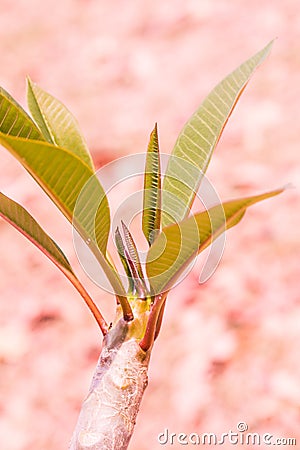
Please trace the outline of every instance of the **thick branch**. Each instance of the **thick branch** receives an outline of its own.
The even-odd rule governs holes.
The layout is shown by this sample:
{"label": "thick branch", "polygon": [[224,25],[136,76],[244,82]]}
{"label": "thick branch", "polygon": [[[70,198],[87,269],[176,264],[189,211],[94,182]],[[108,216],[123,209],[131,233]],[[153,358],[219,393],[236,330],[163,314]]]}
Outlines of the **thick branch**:
{"label": "thick branch", "polygon": [[128,332],[128,325],[122,318],[118,323],[104,338],[104,345],[96,369],[89,393],[83,405],[71,443],[70,450],[126,450],[133,432],[136,418],[144,391],[147,385],[147,374],[150,352],[144,352],[140,347],[137,341],[133,338],[126,340]]}

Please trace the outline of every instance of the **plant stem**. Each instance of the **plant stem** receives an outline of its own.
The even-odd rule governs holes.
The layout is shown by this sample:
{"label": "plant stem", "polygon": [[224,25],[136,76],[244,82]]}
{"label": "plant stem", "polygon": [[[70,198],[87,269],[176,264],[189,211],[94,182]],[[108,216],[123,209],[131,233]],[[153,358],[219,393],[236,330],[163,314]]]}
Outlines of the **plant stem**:
{"label": "plant stem", "polygon": [[144,391],[148,382],[147,374],[150,352],[143,352],[135,338],[127,338],[130,326],[121,318],[116,326],[109,331],[104,339],[104,343],[88,395],[83,404],[71,443],[70,450],[126,450],[133,432],[136,418]]}
{"label": "plant stem", "polygon": [[134,318],[134,316],[130,305],[127,299],[127,297],[116,295],[117,301],[121,306],[123,313],[123,317],[126,322],[129,322],[133,320]]}
{"label": "plant stem", "polygon": [[158,334],[160,326],[162,319],[163,310],[162,309],[165,302],[168,292],[166,292],[157,296],[156,296],[150,312],[149,318],[147,324],[145,333],[143,338],[139,344],[143,351],[148,351],[152,346]]}
{"label": "plant stem", "polygon": [[77,290],[80,294],[91,312],[95,318],[100,328],[103,335],[104,336],[107,334],[108,330],[108,325],[97,306],[96,305],[88,293],[80,282],[77,277],[73,276],[73,274],[68,272],[67,276]]}
{"label": "plant stem", "polygon": [[[99,249],[93,240],[89,244],[90,251],[91,250],[100,264],[116,295],[117,300],[121,305],[123,312],[123,316],[125,321],[130,321],[134,318],[132,310],[130,305],[127,299],[125,290],[118,273],[115,269],[114,265],[110,263],[109,259],[106,258]],[[76,223],[74,218],[72,222]],[[82,237],[85,238],[85,236]]]}
{"label": "plant stem", "polygon": [[160,309],[156,325],[155,333],[154,337],[154,341],[155,341],[159,334],[161,328],[163,316],[165,308],[166,302],[166,297],[165,300],[162,305]]}

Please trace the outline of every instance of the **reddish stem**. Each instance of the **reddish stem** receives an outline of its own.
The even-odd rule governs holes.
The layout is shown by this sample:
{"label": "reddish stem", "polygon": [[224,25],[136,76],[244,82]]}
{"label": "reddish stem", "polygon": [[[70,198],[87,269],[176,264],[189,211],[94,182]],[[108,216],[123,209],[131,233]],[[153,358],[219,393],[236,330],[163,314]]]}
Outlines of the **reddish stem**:
{"label": "reddish stem", "polygon": [[156,296],[153,304],[150,313],[146,328],[145,334],[143,338],[139,343],[140,346],[145,352],[149,350],[153,344],[154,341],[158,334],[159,330],[162,320],[163,310],[160,318],[160,313],[162,309],[166,299],[168,293],[166,292],[157,296]]}
{"label": "reddish stem", "polygon": [[156,325],[155,333],[154,337],[154,341],[156,340],[159,334],[161,328],[163,316],[165,308],[166,302],[165,300],[161,307],[159,313]]}
{"label": "reddish stem", "polygon": [[[96,320],[100,328],[103,335],[104,337],[107,333],[109,328],[107,323],[96,305],[88,293],[78,279],[69,272],[70,273],[66,274],[69,279],[74,286],[80,294],[91,312]],[[62,271],[64,272],[63,268]]]}

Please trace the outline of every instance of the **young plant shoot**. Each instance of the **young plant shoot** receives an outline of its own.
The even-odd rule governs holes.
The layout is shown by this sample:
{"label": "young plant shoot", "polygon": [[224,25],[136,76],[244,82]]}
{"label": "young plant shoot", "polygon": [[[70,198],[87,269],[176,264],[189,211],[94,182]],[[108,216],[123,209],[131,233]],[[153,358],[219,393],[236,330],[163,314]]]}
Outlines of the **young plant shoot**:
{"label": "young plant shoot", "polygon": [[[87,398],[83,404],[70,446],[71,450],[126,450],[130,441],[143,394],[147,384],[148,365],[154,342],[159,333],[168,294],[194,259],[226,230],[238,224],[250,206],[281,193],[284,189],[276,189],[258,195],[226,201],[201,212],[191,214],[190,210],[212,155],[230,115],[253,73],[270,52],[272,42],[230,74],[214,88],[181,130],[169,159],[165,173],[161,174],[158,131],[156,123],[150,136],[145,165],[143,199],[142,230],[148,245],[146,262],[142,265],[134,237],[122,220],[113,232],[113,237],[124,271],[121,275],[116,269],[117,264],[108,253],[107,248],[111,224],[109,205],[105,191],[96,175],[92,158],[75,119],[62,103],[27,78],[27,97],[30,116],[4,89],[0,89],[0,142],[25,168],[74,227],[95,257],[110,285],[116,300],[116,314],[110,326],[77,277],[63,252],[48,234],[22,206],[2,193],[0,195],[0,215],[39,248],[64,274],[77,290],[94,316],[103,335],[103,346]],[[124,283],[124,273],[129,281]]]}

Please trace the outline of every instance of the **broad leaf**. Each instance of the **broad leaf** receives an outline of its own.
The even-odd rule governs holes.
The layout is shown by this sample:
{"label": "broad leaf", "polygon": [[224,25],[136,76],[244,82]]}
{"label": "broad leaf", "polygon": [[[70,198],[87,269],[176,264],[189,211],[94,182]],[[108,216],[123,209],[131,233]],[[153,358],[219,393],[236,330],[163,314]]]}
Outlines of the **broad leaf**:
{"label": "broad leaf", "polygon": [[24,110],[3,88],[0,88],[0,132],[12,136],[44,141],[43,136],[35,124],[32,120]]}
{"label": "broad leaf", "polygon": [[142,226],[143,232],[150,246],[155,238],[155,233],[160,230],[161,220],[161,177],[160,168],[159,149],[157,127],[157,123],[155,126],[150,136],[147,153],[144,180],[144,190],[143,205]]}
{"label": "broad leaf", "polygon": [[104,334],[106,333],[107,327],[105,320],[79,280],[74,273],[66,257],[62,251],[52,239],[42,228],[32,216],[28,212],[28,211],[16,202],[6,196],[2,193],[0,193],[0,217],[1,217],[12,225],[27,238],[38,248],[56,265],[75,287],[84,299],[91,311],[94,315],[100,327]]}
{"label": "broad leaf", "polygon": [[70,222],[74,224],[79,233],[87,243],[97,258],[114,289],[118,293],[125,293],[118,276],[106,259],[106,249],[110,225],[110,218],[108,202],[104,191],[97,178],[89,167],[76,156],[65,149],[43,142],[9,136],[0,133],[0,143],[8,149],[22,164],[49,196]]}
{"label": "broad leaf", "polygon": [[[169,161],[163,185],[162,204],[162,227],[181,220],[187,216],[189,212],[202,178],[206,170],[214,150],[231,113],[241,94],[254,71],[263,61],[269,53],[273,42],[271,42],[262,50],[244,63],[219,83],[205,99],[199,108],[185,125],[179,135]],[[187,174],[188,183],[182,179],[186,172],[185,161],[190,162],[196,168]]]}
{"label": "broad leaf", "polygon": [[28,77],[27,82],[27,95],[28,105],[32,116],[38,125],[46,140],[50,143],[67,149],[75,154],[93,170],[95,169],[86,143],[80,131],[77,121],[68,109],[58,100],[35,84]]}
{"label": "broad leaf", "polygon": [[169,226],[163,229],[161,233],[150,248],[147,257],[147,273],[153,294],[157,295],[171,288],[177,279],[199,252],[203,250],[209,245],[226,230],[237,224],[242,218],[247,208],[252,205],[260,201],[281,193],[284,189],[280,189],[252,197],[243,198],[220,204],[206,211],[199,213],[180,222]]}

